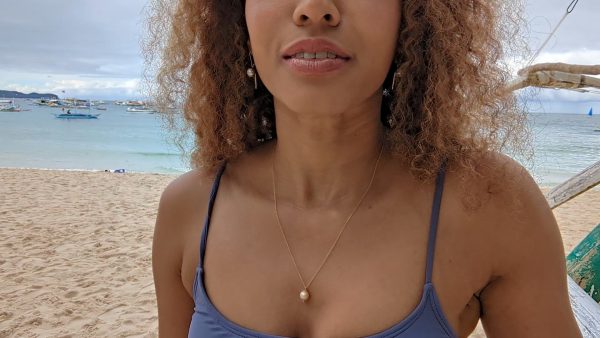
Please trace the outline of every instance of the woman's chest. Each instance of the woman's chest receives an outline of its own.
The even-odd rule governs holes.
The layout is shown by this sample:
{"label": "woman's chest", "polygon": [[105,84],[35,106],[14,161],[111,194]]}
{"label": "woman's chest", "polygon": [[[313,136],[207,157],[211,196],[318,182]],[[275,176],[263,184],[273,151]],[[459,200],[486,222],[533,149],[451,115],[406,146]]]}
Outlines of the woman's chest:
{"label": "woman's chest", "polygon": [[[211,302],[225,317],[242,326],[261,332],[290,336],[363,336],[382,331],[406,318],[420,303],[425,281],[427,254],[433,255],[433,281],[444,313],[455,330],[475,324],[480,314],[472,311],[473,294],[484,286],[489,276],[485,268],[487,252],[472,224],[447,212],[437,231],[437,239],[434,246],[435,254],[429,245],[430,215],[426,212],[400,208],[393,210],[365,212],[349,223],[332,250],[342,225],[323,225],[320,229],[317,221],[305,219],[311,228],[302,228],[303,218],[287,218],[293,221],[281,225],[265,216],[268,212],[248,212],[245,218],[224,207],[210,224],[204,261],[204,285]],[[200,233],[190,234],[182,265],[182,280],[191,295],[195,270],[199,257]],[[301,302],[299,294],[307,284],[311,296],[308,302]]]}

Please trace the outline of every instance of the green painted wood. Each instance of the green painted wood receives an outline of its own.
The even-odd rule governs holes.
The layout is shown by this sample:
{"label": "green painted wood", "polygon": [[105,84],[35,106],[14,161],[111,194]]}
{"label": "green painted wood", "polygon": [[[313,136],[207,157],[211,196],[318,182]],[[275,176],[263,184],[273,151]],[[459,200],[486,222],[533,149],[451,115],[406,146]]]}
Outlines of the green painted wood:
{"label": "green painted wood", "polygon": [[567,257],[567,270],[570,277],[588,294],[596,301],[600,303],[600,223],[596,228],[589,233]]}

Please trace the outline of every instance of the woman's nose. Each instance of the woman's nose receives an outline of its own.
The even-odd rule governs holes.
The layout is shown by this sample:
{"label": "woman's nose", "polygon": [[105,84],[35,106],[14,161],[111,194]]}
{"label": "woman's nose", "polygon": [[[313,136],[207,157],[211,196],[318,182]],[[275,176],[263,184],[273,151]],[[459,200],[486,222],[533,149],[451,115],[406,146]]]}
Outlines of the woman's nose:
{"label": "woman's nose", "polygon": [[325,24],[331,27],[335,27],[338,26],[341,20],[341,16],[339,11],[333,0],[301,0],[294,11],[293,18],[295,24],[299,26],[316,25],[320,25]]}

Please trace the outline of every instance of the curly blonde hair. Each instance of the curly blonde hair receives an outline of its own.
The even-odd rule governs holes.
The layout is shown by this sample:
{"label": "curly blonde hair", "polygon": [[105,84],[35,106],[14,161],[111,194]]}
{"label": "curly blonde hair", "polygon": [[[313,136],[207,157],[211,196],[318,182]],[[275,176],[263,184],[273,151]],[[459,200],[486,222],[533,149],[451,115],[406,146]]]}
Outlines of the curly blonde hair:
{"label": "curly blonde hair", "polygon": [[[476,174],[477,159],[491,151],[522,153],[526,142],[525,115],[517,106],[515,97],[503,89],[509,77],[507,61],[513,51],[523,51],[523,45],[517,45],[522,20],[519,13],[520,0],[400,0],[402,12],[395,57],[383,86],[390,88],[394,72],[398,73],[395,89],[390,97],[384,97],[380,118],[385,127],[385,143],[390,152],[410,163],[412,174],[421,179],[433,178],[443,160]],[[182,107],[184,130],[192,129],[195,137],[191,155],[191,166],[212,169],[276,137],[273,97],[262,83],[254,91],[254,81],[247,78],[246,71],[250,64],[247,42],[249,38],[244,14],[245,0],[153,0],[149,8],[147,38],[145,42],[147,81],[152,96],[163,111],[172,112],[168,107]],[[177,114],[165,113],[172,126],[176,125]]]}

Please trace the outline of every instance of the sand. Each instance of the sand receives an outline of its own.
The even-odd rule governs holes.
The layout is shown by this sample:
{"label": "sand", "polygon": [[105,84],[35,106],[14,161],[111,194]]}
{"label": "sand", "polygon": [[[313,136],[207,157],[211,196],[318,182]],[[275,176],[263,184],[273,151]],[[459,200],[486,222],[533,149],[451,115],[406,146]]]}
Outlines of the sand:
{"label": "sand", "polygon": [[[151,267],[151,247],[153,227],[160,194],[174,176],[151,174],[126,174],[18,169],[0,169],[0,337],[157,337],[157,315]],[[600,205],[600,192],[595,189],[556,210],[567,254],[600,220],[600,212],[593,207]],[[484,337],[481,333],[471,337]]]}
{"label": "sand", "polygon": [[157,315],[151,267],[151,247],[153,227],[160,193],[174,176],[156,175],[1,169],[0,176],[0,337],[122,337],[127,336],[154,337],[157,329]]}

